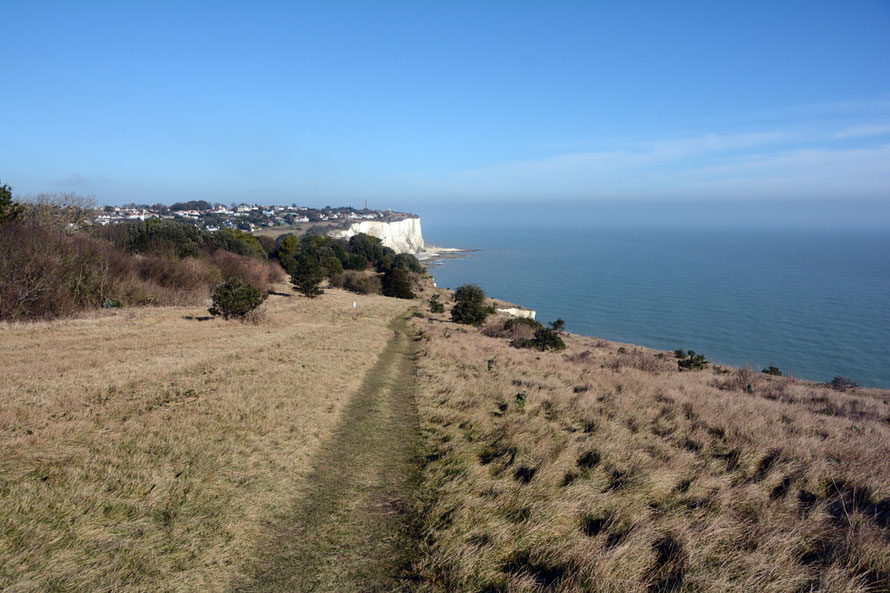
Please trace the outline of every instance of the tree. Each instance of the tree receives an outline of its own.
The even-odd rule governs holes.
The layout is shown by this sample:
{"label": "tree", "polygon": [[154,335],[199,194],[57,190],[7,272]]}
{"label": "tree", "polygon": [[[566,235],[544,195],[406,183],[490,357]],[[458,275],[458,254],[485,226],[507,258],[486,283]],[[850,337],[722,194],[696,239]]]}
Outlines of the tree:
{"label": "tree", "polygon": [[324,278],[323,270],[315,258],[308,254],[300,252],[297,256],[287,259],[287,269],[291,278],[290,280],[296,290],[308,297],[312,298],[323,293],[319,286]]}
{"label": "tree", "polygon": [[411,277],[408,271],[402,267],[392,267],[384,274],[382,279],[383,293],[386,296],[405,299],[411,299],[415,297],[412,291]]}
{"label": "tree", "polygon": [[213,306],[208,310],[213,316],[221,315],[224,319],[237,318],[243,318],[266,300],[267,295],[236,277],[232,277],[216,287],[213,293]]}
{"label": "tree", "polygon": [[493,313],[493,308],[485,305],[485,293],[478,285],[472,284],[459,286],[454,295],[455,304],[452,309],[452,320],[458,323],[474,325],[482,325],[489,314]]}
{"label": "tree", "polygon": [[0,225],[11,222],[20,216],[23,212],[23,207],[17,203],[12,201],[12,188],[3,183],[0,187]]}
{"label": "tree", "polygon": [[557,332],[563,331],[565,324],[565,320],[559,317],[558,319],[550,323],[551,329]]}

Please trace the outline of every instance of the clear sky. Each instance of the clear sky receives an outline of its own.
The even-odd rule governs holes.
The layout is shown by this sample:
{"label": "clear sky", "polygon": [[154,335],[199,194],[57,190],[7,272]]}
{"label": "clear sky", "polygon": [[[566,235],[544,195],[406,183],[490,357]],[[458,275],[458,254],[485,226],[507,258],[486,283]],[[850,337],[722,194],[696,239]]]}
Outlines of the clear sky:
{"label": "clear sky", "polygon": [[19,194],[68,190],[94,195],[99,203],[170,202],[186,199],[360,205],[365,198],[377,205],[454,201],[627,200],[869,200],[890,203],[890,1],[873,2],[493,2],[51,2],[0,0],[0,178]]}

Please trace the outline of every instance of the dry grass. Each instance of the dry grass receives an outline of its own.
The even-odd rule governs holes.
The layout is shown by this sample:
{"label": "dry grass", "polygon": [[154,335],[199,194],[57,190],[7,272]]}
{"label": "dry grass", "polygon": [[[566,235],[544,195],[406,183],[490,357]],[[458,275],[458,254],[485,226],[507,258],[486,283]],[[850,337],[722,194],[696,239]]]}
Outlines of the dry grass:
{"label": "dry grass", "polygon": [[[207,308],[167,307],[116,310],[79,318],[48,322],[0,325],[0,355],[5,367],[0,392],[0,591],[223,591],[243,574],[269,521],[298,495],[312,454],[331,431],[341,410],[393,333],[386,326],[391,318],[407,309],[410,302],[331,290],[318,299],[303,299],[282,286],[266,303],[266,314],[257,325],[203,318]],[[352,301],[358,301],[358,319],[353,318]]]}
{"label": "dry grass", "polygon": [[485,331],[452,324],[444,315],[414,322],[424,334],[419,407],[428,448],[423,478],[427,492],[423,513],[426,556],[416,567],[422,591],[498,592],[558,591],[890,591],[890,391],[859,389],[840,393],[817,384],[738,370],[720,376],[712,370],[680,373],[672,356],[582,337],[568,335],[566,353],[539,353],[511,348],[504,337],[485,336]]}

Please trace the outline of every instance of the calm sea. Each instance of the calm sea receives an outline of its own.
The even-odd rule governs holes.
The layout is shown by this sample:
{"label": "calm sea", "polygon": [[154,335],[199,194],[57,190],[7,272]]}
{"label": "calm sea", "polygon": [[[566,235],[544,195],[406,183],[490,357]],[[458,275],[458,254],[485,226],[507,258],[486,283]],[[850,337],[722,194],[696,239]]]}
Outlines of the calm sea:
{"label": "calm sea", "polygon": [[564,317],[568,331],[667,350],[692,349],[720,364],[764,366],[774,365],[796,377],[824,381],[841,374],[868,386],[890,387],[890,234],[884,231],[769,230],[694,228],[603,228],[549,224],[487,226],[484,220],[468,225],[456,221],[423,219],[425,240],[431,244],[481,250],[463,259],[448,260],[431,270],[439,286],[454,288],[463,283],[478,283],[491,296],[535,309],[541,322]]}

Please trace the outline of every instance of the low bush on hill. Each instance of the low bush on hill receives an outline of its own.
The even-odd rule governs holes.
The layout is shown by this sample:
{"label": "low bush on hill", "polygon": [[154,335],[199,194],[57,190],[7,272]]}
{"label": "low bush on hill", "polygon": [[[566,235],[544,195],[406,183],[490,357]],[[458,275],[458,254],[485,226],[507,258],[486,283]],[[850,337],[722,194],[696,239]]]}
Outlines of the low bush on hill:
{"label": "low bush on hill", "polygon": [[406,267],[398,266],[394,263],[390,269],[385,272],[382,278],[382,292],[386,296],[404,299],[412,299],[416,296],[412,290],[412,281],[410,272]]}
{"label": "low bush on hill", "polygon": [[262,304],[267,297],[266,293],[260,291],[250,284],[243,281],[237,277],[232,277],[216,287],[212,296],[213,304],[209,311],[211,315],[221,316],[225,319],[236,318],[242,319]]}
{"label": "low bush on hill", "polygon": [[455,292],[454,297],[455,304],[452,309],[451,315],[454,322],[471,325],[482,325],[488,316],[494,313],[494,308],[485,304],[485,292],[477,285],[473,284],[461,285]]}
{"label": "low bush on hill", "polygon": [[689,350],[685,352],[681,350],[676,350],[675,355],[678,359],[678,369],[682,371],[699,370],[705,369],[709,364],[704,355],[698,354],[692,350]]}
{"label": "low bush on hill", "polygon": [[533,338],[521,338],[513,341],[513,345],[519,348],[530,348],[542,351],[551,350],[564,350],[566,346],[562,338],[556,330],[542,326],[535,330]]}
{"label": "low bush on hill", "polygon": [[332,276],[329,281],[331,286],[337,288],[342,288],[360,294],[379,294],[383,291],[380,279],[378,275],[371,273],[364,273],[351,270],[348,270],[343,273],[338,275]]}
{"label": "low bush on hill", "polygon": [[444,304],[439,301],[440,296],[437,294],[435,294],[430,297],[429,302],[430,308],[430,312],[435,313],[443,313],[445,310]]}

